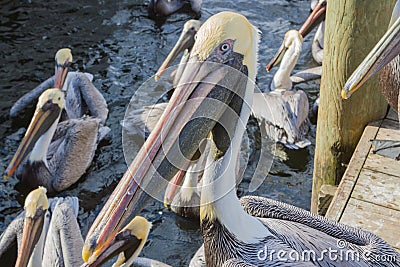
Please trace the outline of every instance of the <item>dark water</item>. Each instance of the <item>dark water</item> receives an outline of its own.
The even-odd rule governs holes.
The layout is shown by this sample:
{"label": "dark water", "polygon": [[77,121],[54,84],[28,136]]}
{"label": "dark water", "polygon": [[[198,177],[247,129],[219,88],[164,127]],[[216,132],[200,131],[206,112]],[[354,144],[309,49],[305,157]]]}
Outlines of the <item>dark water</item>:
{"label": "dark water", "polygon": [[[61,196],[74,195],[80,199],[79,223],[84,236],[102,206],[127,168],[123,154],[120,122],[124,116],[126,107],[135,90],[154,73],[178,38],[183,23],[195,15],[182,13],[171,15],[161,27],[147,17],[146,1],[78,1],[74,0],[49,2],[33,1],[1,1],[0,6],[0,103],[0,172],[4,172],[21,139],[33,113],[33,107],[18,119],[10,120],[9,111],[13,103],[21,96],[53,74],[54,53],[61,47],[71,47],[75,60],[71,69],[92,73],[95,85],[105,97],[110,111],[107,124],[112,130],[112,141],[102,144],[85,176],[71,188],[61,193]],[[244,15],[262,31],[257,82],[260,89],[267,88],[274,72],[268,73],[263,69],[279,46],[286,31],[290,29],[298,29],[309,13],[309,1],[280,0],[258,1],[211,1],[203,0],[201,21],[203,21],[213,14],[226,10],[236,11]],[[141,255],[157,259],[175,266],[186,266],[191,257],[202,242],[197,223],[182,219],[165,210],[161,203],[155,201],[142,212],[154,224],[149,239]],[[311,190],[312,164],[314,145],[301,151],[287,152],[288,160],[275,159],[266,181],[254,194],[265,196],[309,209]],[[0,181],[0,232],[4,229],[21,209],[25,196],[15,189],[17,179],[12,177],[6,182]],[[303,46],[303,51],[295,70],[300,70],[314,66],[311,55],[311,37],[307,37]],[[318,83],[309,83],[298,87],[307,92],[311,99],[315,99],[318,89]],[[246,182],[239,187],[240,195],[246,194],[248,186]],[[309,136],[314,144],[315,126]]]}

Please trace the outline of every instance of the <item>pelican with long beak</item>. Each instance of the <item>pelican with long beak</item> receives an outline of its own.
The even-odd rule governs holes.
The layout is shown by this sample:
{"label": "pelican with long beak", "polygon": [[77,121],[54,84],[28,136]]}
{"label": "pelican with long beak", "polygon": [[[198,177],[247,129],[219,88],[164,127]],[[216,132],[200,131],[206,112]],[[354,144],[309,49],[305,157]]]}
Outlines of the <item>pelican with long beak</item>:
{"label": "pelican with long beak", "polygon": [[[293,250],[300,252],[306,249],[312,249],[318,252],[337,247],[338,240],[343,239],[347,243],[342,252],[353,250],[360,252],[360,260],[353,262],[355,266],[369,265],[374,256],[392,255],[396,265],[400,263],[400,255],[384,241],[372,234],[331,221],[301,209],[281,203],[255,197],[247,198],[247,213],[236,196],[235,179],[236,158],[240,150],[240,141],[246,129],[246,123],[251,112],[257,63],[258,31],[244,16],[231,12],[221,12],[209,18],[200,29],[189,60],[178,86],[165,112],[157,125],[95,221],[88,234],[83,251],[84,259],[97,258],[110,244],[130,216],[135,216],[143,207],[148,199],[164,186],[163,177],[168,181],[181,169],[185,167],[198,148],[200,141],[206,138],[210,139],[206,168],[204,172],[200,212],[207,266],[221,266],[230,259],[238,259],[259,266],[279,265],[281,254],[263,258],[265,249],[289,252]],[[337,265],[337,259],[324,258],[320,265]],[[296,261],[289,258],[284,264],[291,267]],[[170,148],[174,143],[180,147],[179,151]],[[370,259],[361,255],[372,255]],[[174,142],[179,136],[179,144]],[[235,94],[229,97],[231,91]],[[307,263],[300,262],[303,266]]]}
{"label": "pelican with long beak", "polygon": [[78,266],[83,262],[80,256],[80,250],[83,245],[83,241],[76,218],[78,213],[78,199],[74,197],[47,199],[45,187],[39,187],[28,194],[25,203],[25,210],[19,215],[12,222],[3,233],[0,238],[0,258],[12,254],[13,243],[18,243],[18,254],[15,266]]}
{"label": "pelican with long beak", "polygon": [[88,262],[81,266],[90,267],[100,266],[109,260],[118,255],[117,261],[113,264],[113,267],[145,266],[171,267],[170,266],[155,260],[146,258],[137,258],[140,252],[146,243],[152,224],[143,217],[137,215],[133,220],[118,233],[105,251],[103,251],[96,259],[89,258]]}
{"label": "pelican with long beak", "polygon": [[[211,132],[226,132],[222,125],[226,122],[230,128],[231,117],[239,110],[241,104],[246,105],[252,101],[252,92],[245,90],[248,84],[255,79],[256,59],[256,43],[252,42],[248,31],[257,31],[252,27],[239,23],[234,19],[237,15],[231,12],[222,12],[212,17],[219,27],[207,28],[199,39],[199,33],[203,27],[199,31],[188,61],[173,95],[159,121],[105,205],[89,231],[83,251],[83,255],[86,262],[92,255],[99,255],[108,245],[129,219],[137,215],[150,199],[150,196],[160,192],[180,169],[186,169],[198,148],[201,141]],[[218,142],[222,151],[228,146],[230,142]],[[240,30],[227,27],[227,25],[236,25]],[[249,57],[243,57],[247,53],[254,54]],[[237,41],[246,37],[245,41]],[[244,32],[245,36],[239,37]],[[245,99],[245,104],[240,99]]]}
{"label": "pelican with long beak", "polygon": [[309,107],[308,98],[304,91],[293,89],[293,85],[290,78],[290,74],[296,64],[301,52],[303,39],[299,32],[294,30],[290,30],[286,34],[283,42],[280,48],[267,67],[268,72],[273,67],[280,63],[280,67],[274,76],[271,85],[271,91],[267,93],[255,93],[253,101],[252,112],[254,116],[265,125],[266,133],[271,139],[282,144],[290,149],[297,149],[304,148],[312,143],[306,137],[309,130],[310,124],[308,117]]}
{"label": "pelican with long beak", "polygon": [[[325,19],[325,15],[327,3],[327,0],[312,0],[311,3],[311,10],[313,11],[310,13],[316,16],[319,16],[319,20],[314,23],[319,25],[313,39],[312,46],[312,55],[314,59],[317,63],[321,65],[323,59],[324,41]],[[306,32],[303,36],[307,35],[307,33]],[[312,30],[313,26],[312,28],[309,30]]]}
{"label": "pelican with long beak", "polygon": [[342,98],[347,99],[355,92],[371,77],[376,73],[379,72],[379,79],[383,94],[391,107],[400,113],[400,99],[399,95],[400,81],[400,55],[400,1],[397,1],[393,11],[388,30],[350,77],[346,83],[344,88],[342,91]]}
{"label": "pelican with long beak", "polygon": [[197,32],[201,26],[201,22],[197,20],[190,20],[185,23],[181,34],[177,42],[164,61],[157,71],[155,77],[156,81],[162,76],[164,72],[175,60],[182,52],[183,54],[177,69],[171,75],[174,87],[176,85],[181,75],[185,65],[188,61],[190,52],[194,44],[195,36]]}
{"label": "pelican with long beak", "polygon": [[50,193],[62,191],[76,182],[86,170],[90,164],[93,158],[98,139],[97,134],[100,123],[99,119],[90,117],[79,119],[72,119],[65,121],[57,127],[65,101],[65,93],[57,88],[45,90],[40,97],[34,114],[31,122],[20,145],[6,170],[6,176],[10,176],[15,172],[18,179],[28,188],[35,188],[40,185],[46,187]]}

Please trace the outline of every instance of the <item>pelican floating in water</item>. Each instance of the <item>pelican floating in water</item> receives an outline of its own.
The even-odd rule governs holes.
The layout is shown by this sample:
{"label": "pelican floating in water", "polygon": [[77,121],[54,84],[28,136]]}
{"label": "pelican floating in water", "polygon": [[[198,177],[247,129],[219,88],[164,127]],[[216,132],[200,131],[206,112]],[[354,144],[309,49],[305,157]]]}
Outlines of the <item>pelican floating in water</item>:
{"label": "pelican floating in water", "polygon": [[290,74],[294,67],[300,55],[303,39],[299,32],[294,30],[290,30],[285,35],[283,43],[278,51],[267,67],[268,72],[274,66],[280,63],[280,67],[274,76],[271,85],[271,91],[267,93],[255,93],[254,96],[252,110],[253,116],[265,124],[266,134],[273,140],[282,144],[291,149],[295,149],[304,148],[312,143],[306,137],[309,130],[310,123],[308,117],[309,107],[308,98],[304,91],[300,90],[294,90],[290,76]]}
{"label": "pelican floating in water", "polygon": [[[40,185],[45,186],[50,193],[62,191],[76,182],[83,175],[93,159],[97,145],[111,129],[103,125],[108,113],[105,100],[84,74],[80,73],[67,74],[69,65],[72,60],[72,55],[69,49],[63,49],[56,53],[56,77],[49,80],[62,89],[66,84],[66,92],[56,88],[43,91],[39,98],[33,118],[17,151],[6,170],[6,176],[11,176],[15,171],[17,177],[30,190]],[[38,88],[27,94],[17,102],[24,103],[18,106],[18,110],[34,99],[37,93],[42,90],[43,86],[39,86]],[[66,111],[66,120],[59,123],[64,107]],[[49,84],[46,80],[43,84]]]}
{"label": "pelican floating in water", "polygon": [[150,18],[151,17],[164,17],[176,12],[180,10],[186,6],[190,6],[191,10],[192,10],[197,14],[199,14],[201,8],[202,0],[150,0],[148,8]]}
{"label": "pelican floating in water", "polygon": [[42,266],[78,266],[83,263],[80,254],[83,245],[83,241],[76,218],[79,206],[77,197],[56,198],[48,200],[46,196],[46,189],[42,186],[28,194],[25,203],[25,211],[18,215],[1,235],[0,240],[0,256],[4,256],[11,252],[12,245],[18,243],[18,255],[15,266],[33,266],[37,267]]}
{"label": "pelican floating in water", "polygon": [[29,188],[34,188],[40,185],[46,187],[50,193],[62,191],[73,184],[83,175],[93,159],[98,140],[98,132],[100,124],[100,119],[91,117],[85,117],[81,119],[71,119],[63,122],[57,127],[65,101],[65,93],[57,88],[52,88],[43,92],[39,99],[35,113],[22,141],[16,153],[10,163],[5,173],[9,177],[15,172],[18,179]]}
{"label": "pelican floating in water", "polygon": [[[260,250],[266,249],[282,250],[288,253],[294,250],[300,253],[306,249],[313,249],[319,256],[323,250],[337,247],[338,239],[346,242],[342,252],[356,251],[360,253],[360,260],[353,262],[355,266],[370,265],[368,261],[382,255],[395,256],[395,264],[400,264],[400,255],[381,239],[370,233],[346,226],[298,208],[279,202],[257,197],[242,198],[242,205],[235,194],[235,174],[236,160],[232,160],[240,152],[240,143],[251,109],[257,65],[258,30],[243,16],[232,12],[221,12],[209,18],[200,29],[188,62],[178,86],[160,120],[102,210],[89,231],[82,254],[87,259],[94,255],[100,255],[111,243],[113,239],[130,217],[137,215],[152,195],[160,191],[179,169],[184,168],[197,150],[201,140],[208,137],[210,149],[207,159],[207,167],[204,172],[200,211],[207,266],[221,266],[230,259],[237,259],[259,266],[277,265],[282,263],[276,255],[263,259],[258,257]],[[319,265],[337,265],[337,260],[325,258]],[[282,264],[292,266],[290,259]],[[225,132],[218,126],[224,125]],[[364,255],[372,255],[368,260]],[[308,262],[298,262],[304,266]],[[241,206],[246,206],[247,213]]]}

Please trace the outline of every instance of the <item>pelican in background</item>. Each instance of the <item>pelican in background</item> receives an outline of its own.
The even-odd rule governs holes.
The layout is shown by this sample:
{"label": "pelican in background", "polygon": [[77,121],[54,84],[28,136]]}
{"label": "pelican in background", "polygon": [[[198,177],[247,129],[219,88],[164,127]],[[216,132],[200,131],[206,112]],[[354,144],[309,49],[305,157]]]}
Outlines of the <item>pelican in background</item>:
{"label": "pelican in background", "polygon": [[[395,256],[393,265],[400,264],[400,255],[384,241],[372,234],[340,224],[304,210],[279,202],[257,197],[248,197],[238,200],[235,189],[235,176],[236,160],[232,160],[240,152],[240,141],[246,129],[246,123],[250,114],[256,74],[259,32],[244,16],[231,12],[221,12],[209,18],[199,30],[188,64],[165,112],[102,210],[89,231],[82,253],[87,259],[94,255],[100,255],[110,244],[129,217],[137,215],[152,195],[160,191],[166,184],[162,179],[169,181],[191,159],[198,148],[200,141],[208,138],[209,153],[203,179],[200,214],[207,266],[222,266],[227,260],[236,259],[258,266],[279,265],[293,266],[293,261],[282,262],[274,255],[263,260],[258,257],[259,251],[265,248],[289,252],[294,250],[300,253],[306,249],[312,249],[321,255],[322,250],[337,247],[338,240],[345,240],[347,245],[343,249],[344,253],[353,250],[359,252],[360,261],[348,262],[347,265],[368,266],[378,255]],[[337,259],[324,258],[323,262],[314,261],[315,264],[337,266]],[[298,265],[307,266],[307,262],[297,262]],[[225,131],[221,131],[219,124],[224,126]],[[372,255],[368,260],[364,255]]]}
{"label": "pelican in background", "polygon": [[[347,99],[356,91],[371,77],[376,73],[379,72],[379,81],[382,92],[390,106],[399,114],[400,114],[400,42],[400,1],[397,1],[392,13],[392,16],[389,25],[389,29],[349,78],[342,91],[342,98]],[[374,140],[375,152],[381,155],[392,157],[398,160],[400,159],[400,151],[393,150],[399,147],[399,140]]]}
{"label": "pelican in background", "polygon": [[271,85],[271,91],[267,93],[255,93],[253,101],[252,112],[253,116],[265,125],[266,134],[273,140],[282,144],[290,149],[297,149],[304,148],[312,143],[306,137],[309,130],[310,124],[308,117],[309,107],[308,98],[304,91],[300,90],[294,90],[290,76],[290,74],[296,64],[301,52],[303,39],[299,32],[294,30],[290,30],[285,35],[283,43],[278,51],[267,67],[268,72],[274,66],[280,63],[280,67],[274,76]]}
{"label": "pelican in background", "polygon": [[165,17],[170,15],[182,9],[186,6],[190,6],[191,10],[194,12],[198,15],[200,14],[201,4],[202,4],[202,0],[150,0],[148,7],[149,16],[152,17]]}
{"label": "pelican in background", "polygon": [[190,52],[193,46],[195,40],[195,36],[201,26],[201,22],[197,20],[190,20],[185,23],[181,34],[178,40],[170,52],[167,57],[157,71],[155,77],[156,81],[162,76],[164,72],[175,60],[181,53],[183,53],[182,57],[178,66],[178,67],[171,75],[172,85],[176,86],[179,79],[181,75],[185,65],[188,61]]}
{"label": "pelican in background", "polygon": [[[315,61],[320,65],[322,64],[323,57],[324,41],[325,19],[324,21],[325,16],[324,14],[323,19],[323,20],[319,25],[313,39],[312,46],[312,55]],[[313,12],[318,5],[322,5],[326,6],[327,4],[327,0],[312,0],[311,3],[311,9]]]}
{"label": "pelican in background", "polygon": [[[19,114],[30,105],[36,102],[38,98],[43,92],[49,88],[58,88],[66,92],[65,114],[62,116],[61,120],[74,119],[79,119],[86,115],[99,118],[102,125],[104,125],[108,114],[107,104],[103,96],[91,82],[94,76],[88,73],[73,72],[69,72],[70,65],[72,62],[72,55],[71,50],[67,48],[62,49],[58,50],[55,56],[55,75],[48,79],[32,90],[20,98],[12,107],[10,111],[10,117],[13,118],[18,117]],[[102,129],[102,131],[107,132],[107,129]]]}

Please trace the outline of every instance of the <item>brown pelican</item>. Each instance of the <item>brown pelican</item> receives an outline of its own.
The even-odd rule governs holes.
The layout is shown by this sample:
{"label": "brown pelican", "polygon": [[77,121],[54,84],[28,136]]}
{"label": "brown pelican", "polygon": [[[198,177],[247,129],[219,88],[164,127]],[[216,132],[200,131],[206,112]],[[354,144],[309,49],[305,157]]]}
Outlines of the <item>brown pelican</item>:
{"label": "brown pelican", "polygon": [[191,10],[192,10],[197,14],[199,14],[201,8],[202,0],[150,0],[148,8],[149,13],[150,17],[164,17],[176,12],[180,10],[185,6],[190,6]]}
{"label": "brown pelican", "polygon": [[[15,266],[31,266],[35,267],[44,266],[80,266],[83,262],[81,255],[83,245],[83,241],[77,220],[79,205],[77,197],[71,197],[47,199],[45,187],[39,187],[28,195],[25,201],[25,211],[21,212],[12,222],[3,233],[0,238],[0,258],[10,254],[13,248],[12,244],[17,243],[19,251]],[[150,259],[137,257],[146,241],[151,225],[144,217],[136,216],[117,236],[114,244],[107,252],[111,249],[122,251],[115,266],[129,266],[133,261],[147,267],[159,262]]]}
{"label": "brown pelican", "polygon": [[[69,49],[60,49],[56,55],[55,78],[50,78],[41,85],[21,98],[12,108],[12,112],[20,111],[36,98],[38,93],[41,93],[32,121],[18,149],[6,171],[6,175],[10,176],[16,171],[17,178],[31,190],[39,185],[45,186],[50,193],[62,191],[72,185],[83,175],[93,159],[97,145],[111,129],[103,125],[108,114],[108,110],[104,99],[85,74],[81,73],[68,73],[69,64],[72,60],[72,55]],[[50,83],[59,86],[55,89],[43,90]],[[64,107],[66,112],[66,120],[59,123]],[[64,89],[59,91],[58,87]]]}
{"label": "brown pelican", "polygon": [[48,200],[46,196],[46,190],[43,186],[30,192],[25,201],[25,209],[7,228],[0,237],[0,255],[4,255],[11,252],[7,249],[12,249],[12,243],[18,243],[18,255],[15,266],[79,266],[83,261],[80,256],[80,252],[83,245],[83,240],[80,234],[79,226],[76,220],[79,206],[77,197],[56,198]]}
{"label": "brown pelican", "polygon": [[379,79],[383,94],[386,98],[390,106],[400,113],[400,97],[399,99],[400,73],[399,71],[400,67],[400,44],[400,1],[397,1],[392,14],[391,20],[389,24],[389,29],[349,78],[342,92],[342,98],[347,99],[357,90],[374,74],[379,71]]}
{"label": "brown pelican", "polygon": [[266,133],[271,139],[283,144],[288,148],[293,149],[304,148],[312,143],[306,137],[309,130],[309,121],[308,117],[309,107],[308,98],[304,91],[300,90],[294,90],[290,77],[290,73],[296,64],[301,51],[303,39],[299,32],[294,30],[291,30],[286,33],[283,43],[278,51],[267,67],[268,72],[274,66],[280,63],[280,67],[274,76],[271,85],[271,91],[267,93],[254,93],[252,112],[254,116],[265,124]]}
{"label": "brown pelican", "polygon": [[164,72],[174,61],[181,52],[183,55],[177,68],[171,76],[173,85],[176,86],[185,65],[188,60],[189,55],[194,43],[194,39],[195,35],[201,26],[201,22],[197,20],[190,20],[185,23],[181,34],[177,42],[164,61],[157,71],[155,77],[156,81],[161,77]]}
{"label": "brown pelican", "polygon": [[[105,205],[89,231],[83,250],[83,255],[86,260],[93,255],[100,255],[111,243],[115,236],[129,218],[136,215],[154,193],[159,192],[166,183],[164,179],[168,181],[193,157],[201,140],[208,137],[210,146],[207,162],[207,167],[204,171],[200,213],[207,266],[222,266],[225,261],[235,258],[259,266],[275,265],[294,266],[291,260],[282,263],[276,254],[265,258],[261,254],[267,249],[302,252],[307,249],[315,250],[319,256],[324,249],[337,248],[338,239],[347,242],[343,248],[343,252],[355,251],[360,253],[360,261],[344,263],[348,265],[362,266],[370,265],[366,256],[373,261],[377,255],[390,255],[397,256],[393,265],[400,263],[400,255],[384,241],[372,234],[334,222],[304,210],[279,202],[257,197],[249,197],[242,199],[242,205],[235,194],[235,174],[236,160],[231,160],[240,152],[240,141],[245,131],[246,122],[251,111],[257,63],[258,30],[243,16],[232,12],[221,12],[209,18],[202,26],[197,34],[197,38],[179,84],[159,122],[130,166],[128,170]],[[322,262],[299,262],[302,266],[323,265],[337,265],[337,259],[324,258]],[[227,88],[233,89],[236,95],[231,95]],[[224,132],[219,125],[225,125]],[[246,206],[247,213],[241,206]]]}

